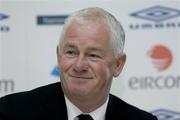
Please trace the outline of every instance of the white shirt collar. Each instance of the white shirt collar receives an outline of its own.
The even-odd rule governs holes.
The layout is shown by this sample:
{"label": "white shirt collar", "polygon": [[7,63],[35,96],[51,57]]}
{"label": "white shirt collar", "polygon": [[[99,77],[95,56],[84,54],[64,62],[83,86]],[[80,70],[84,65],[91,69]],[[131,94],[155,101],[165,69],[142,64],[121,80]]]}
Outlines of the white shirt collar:
{"label": "white shirt collar", "polygon": [[[71,102],[65,95],[65,98],[67,109],[68,120],[75,120],[75,117],[83,113],[83,112],[72,103]],[[106,110],[109,99],[109,96],[105,103],[98,108],[94,111],[90,112],[92,113],[87,113],[90,114],[93,119],[96,120],[105,120],[105,118]]]}

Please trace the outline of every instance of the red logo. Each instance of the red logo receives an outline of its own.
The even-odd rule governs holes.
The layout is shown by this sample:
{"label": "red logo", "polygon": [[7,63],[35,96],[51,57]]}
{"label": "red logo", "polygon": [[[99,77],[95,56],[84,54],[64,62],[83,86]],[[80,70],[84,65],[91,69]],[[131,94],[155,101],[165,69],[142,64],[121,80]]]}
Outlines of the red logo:
{"label": "red logo", "polygon": [[149,50],[151,51],[148,51],[148,55],[151,59],[154,66],[157,70],[161,72],[162,71],[166,70],[172,63],[173,56],[172,55],[171,51],[166,46],[162,45],[156,45]]}

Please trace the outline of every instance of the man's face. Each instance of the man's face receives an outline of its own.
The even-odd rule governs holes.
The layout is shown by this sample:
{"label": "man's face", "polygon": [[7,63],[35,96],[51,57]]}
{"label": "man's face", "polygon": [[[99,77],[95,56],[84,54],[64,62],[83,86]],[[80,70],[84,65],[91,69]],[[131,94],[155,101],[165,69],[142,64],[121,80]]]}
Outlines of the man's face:
{"label": "man's face", "polygon": [[88,99],[95,99],[99,97],[103,98],[103,96],[107,97],[111,84],[113,76],[117,71],[117,67],[116,60],[114,57],[114,52],[111,44],[109,31],[105,25],[98,22],[92,23],[93,22],[88,22],[81,24],[74,22],[68,27],[64,37],[64,41],[61,47],[61,51],[58,55],[58,62],[61,74],[60,76],[62,87],[65,93],[69,98],[74,97]]}

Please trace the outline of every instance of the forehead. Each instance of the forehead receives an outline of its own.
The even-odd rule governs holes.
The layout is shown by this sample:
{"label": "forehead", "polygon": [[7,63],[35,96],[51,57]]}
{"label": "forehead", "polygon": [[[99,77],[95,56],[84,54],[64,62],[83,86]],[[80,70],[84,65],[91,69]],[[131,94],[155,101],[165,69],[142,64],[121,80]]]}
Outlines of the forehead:
{"label": "forehead", "polygon": [[98,44],[102,44],[102,45],[106,43],[107,44],[111,43],[110,42],[110,32],[106,24],[103,23],[98,21],[92,22],[94,21],[86,21],[82,23],[74,22],[70,23],[70,25],[68,26],[64,35],[64,40],[65,44],[66,42],[70,43],[69,42],[76,44],[75,43],[83,44],[82,45],[88,44],[90,45],[94,43]]}

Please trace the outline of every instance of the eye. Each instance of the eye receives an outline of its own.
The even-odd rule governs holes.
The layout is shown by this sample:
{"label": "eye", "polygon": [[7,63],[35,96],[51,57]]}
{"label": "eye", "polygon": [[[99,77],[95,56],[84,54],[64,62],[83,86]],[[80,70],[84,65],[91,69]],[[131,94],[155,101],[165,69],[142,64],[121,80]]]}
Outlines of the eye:
{"label": "eye", "polygon": [[100,57],[96,54],[89,54],[90,57],[94,58],[98,58]]}
{"label": "eye", "polygon": [[102,57],[98,54],[94,53],[90,53],[89,55],[88,53],[88,57],[92,60],[97,60],[101,58]]}
{"label": "eye", "polygon": [[70,54],[68,55],[74,54],[74,51],[68,50],[70,51],[66,51],[66,54]]}
{"label": "eye", "polygon": [[69,50],[65,51],[66,56],[71,57],[75,57],[77,55],[76,51],[72,50]]}

